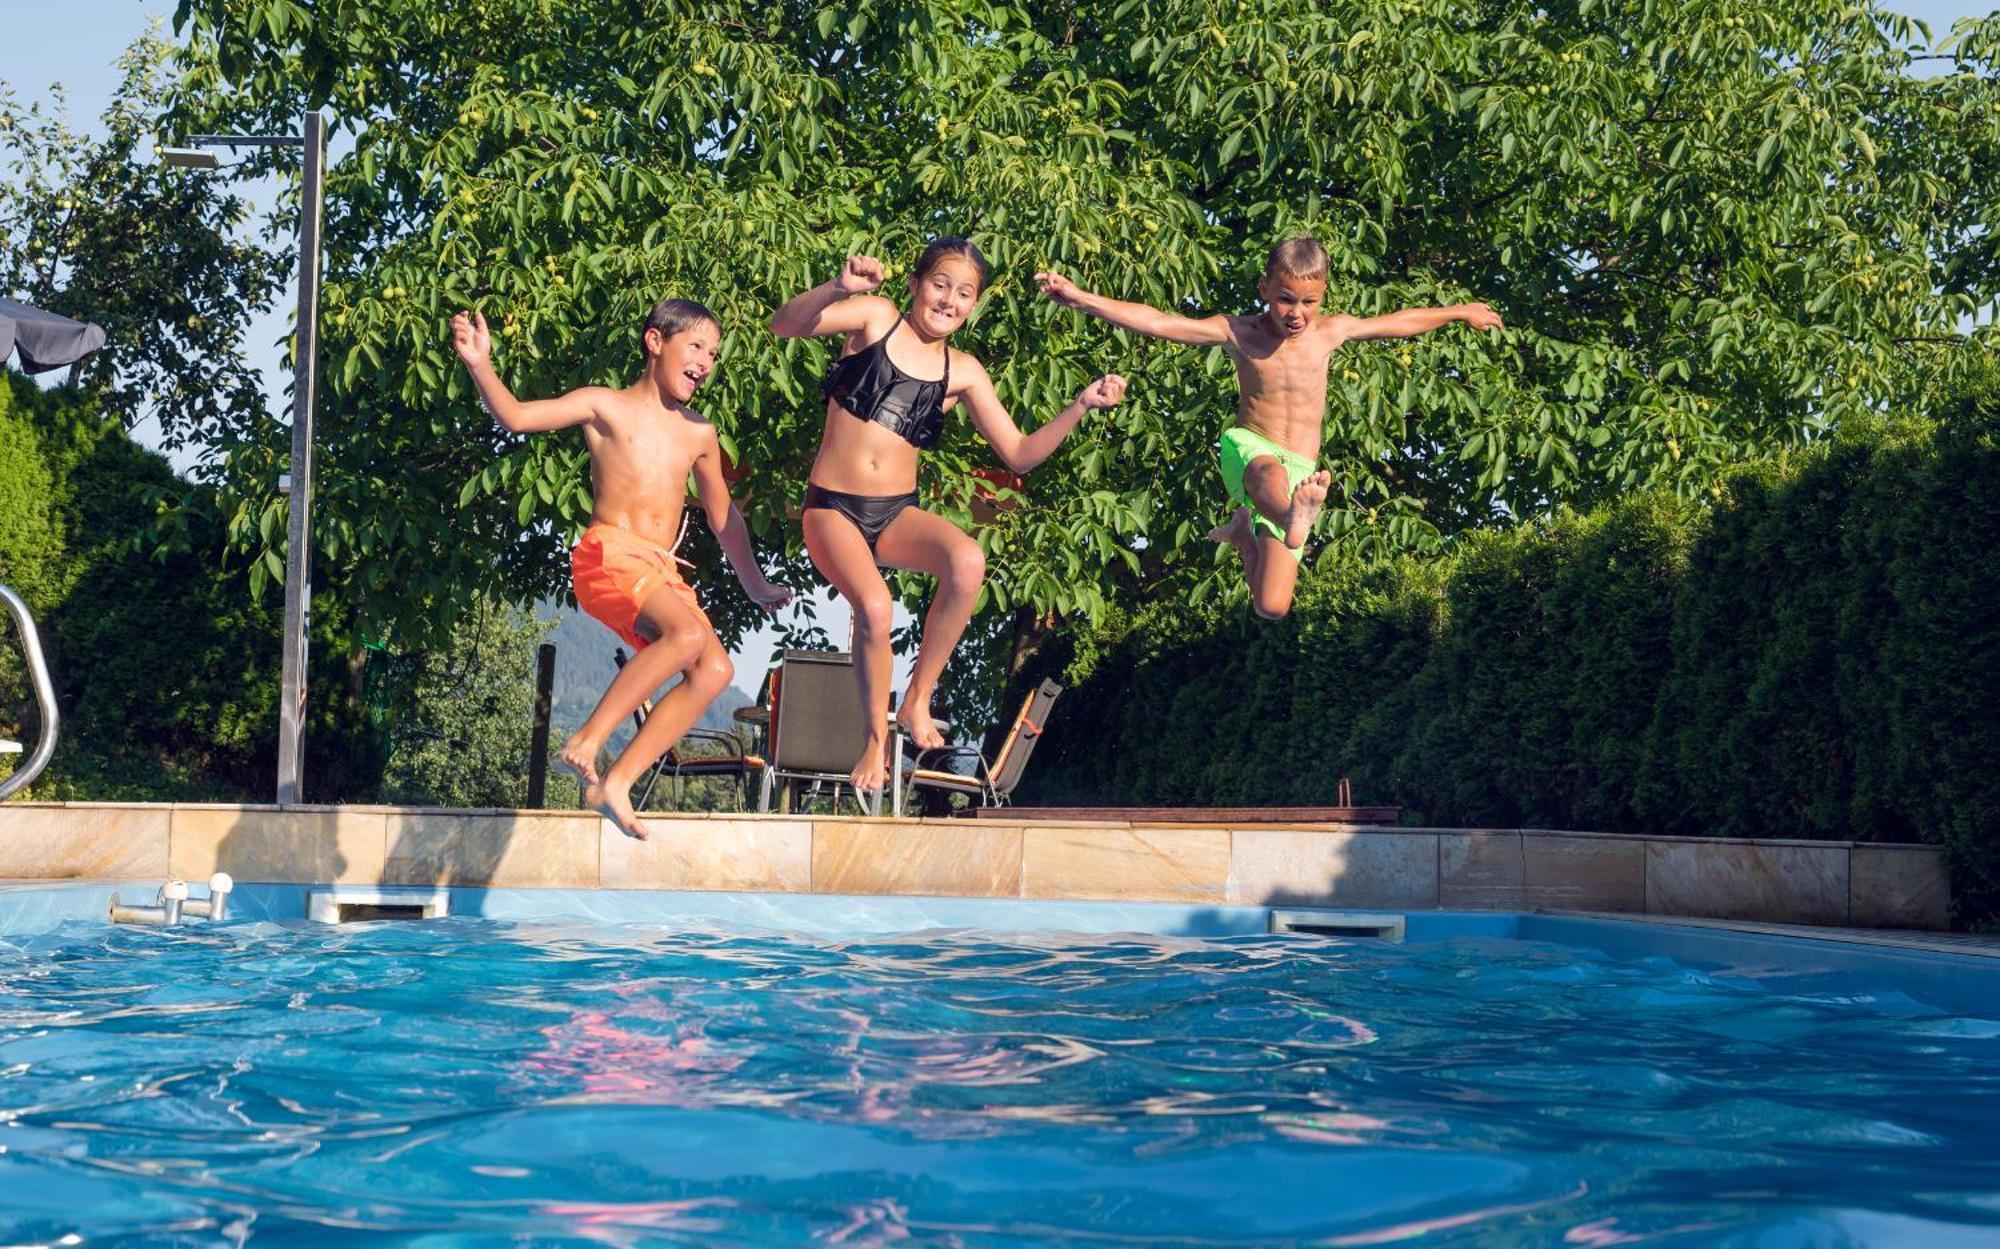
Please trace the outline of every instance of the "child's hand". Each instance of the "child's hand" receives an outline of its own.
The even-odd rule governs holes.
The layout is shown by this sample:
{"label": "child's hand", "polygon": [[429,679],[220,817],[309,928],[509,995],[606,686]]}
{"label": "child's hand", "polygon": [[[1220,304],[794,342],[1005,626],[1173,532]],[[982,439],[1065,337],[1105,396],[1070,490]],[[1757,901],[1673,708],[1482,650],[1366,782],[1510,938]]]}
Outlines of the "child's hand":
{"label": "child's hand", "polygon": [[458,313],[452,320],[453,344],[459,356],[468,368],[476,367],[489,361],[491,344],[487,325],[482,314],[476,311]]}
{"label": "child's hand", "polygon": [[1083,291],[1063,275],[1052,271],[1036,273],[1035,279],[1042,293],[1053,302],[1063,307],[1076,308],[1080,307]]}
{"label": "child's hand", "polygon": [[1121,401],[1126,387],[1126,380],[1118,374],[1106,374],[1080,391],[1076,399],[1088,410],[1113,407]]}
{"label": "child's hand", "polygon": [[767,612],[775,613],[784,609],[790,605],[794,596],[790,588],[769,581],[759,576],[754,583],[746,581],[744,585],[745,591],[756,605]]}
{"label": "child's hand", "polygon": [[1469,303],[1461,306],[1461,319],[1472,328],[1484,331],[1503,328],[1502,318],[1485,303]]}
{"label": "child's hand", "polygon": [[885,269],[880,261],[868,255],[857,255],[849,257],[835,281],[836,287],[846,294],[865,293],[874,289],[885,279]]}

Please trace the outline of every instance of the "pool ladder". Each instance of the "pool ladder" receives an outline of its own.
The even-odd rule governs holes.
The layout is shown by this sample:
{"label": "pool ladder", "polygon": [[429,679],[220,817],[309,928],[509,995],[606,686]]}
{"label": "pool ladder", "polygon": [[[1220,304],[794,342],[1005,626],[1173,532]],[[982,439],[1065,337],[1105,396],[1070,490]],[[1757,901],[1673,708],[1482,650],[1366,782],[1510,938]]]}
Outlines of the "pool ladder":
{"label": "pool ladder", "polygon": [[227,900],[235,882],[226,872],[216,872],[209,880],[209,895],[202,898],[190,898],[187,882],[177,878],[171,879],[161,886],[154,905],[123,905],[115,891],[111,898],[108,917],[110,922],[162,926],[177,926],[186,918],[202,918],[219,921],[226,918]]}
{"label": "pool ladder", "polygon": [[[0,585],[0,600],[16,621],[41,717],[41,737],[28,761],[0,782],[0,801],[32,783],[48,765],[58,744],[59,716],[49,672],[33,617],[25,603],[11,587]],[[22,748],[18,742],[0,741],[0,754],[20,753]]]}

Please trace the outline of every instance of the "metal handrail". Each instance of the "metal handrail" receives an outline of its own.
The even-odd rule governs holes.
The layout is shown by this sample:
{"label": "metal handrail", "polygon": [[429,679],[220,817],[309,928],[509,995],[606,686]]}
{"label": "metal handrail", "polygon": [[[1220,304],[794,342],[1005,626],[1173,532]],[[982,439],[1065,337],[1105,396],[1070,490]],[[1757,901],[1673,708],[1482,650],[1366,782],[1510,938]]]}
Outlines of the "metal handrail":
{"label": "metal handrail", "polygon": [[0,801],[5,799],[33,782],[48,765],[56,748],[59,729],[59,715],[48,669],[33,618],[26,604],[13,589],[0,584],[0,598],[14,618],[20,635],[42,720],[41,735],[34,752],[20,768],[0,782]]}

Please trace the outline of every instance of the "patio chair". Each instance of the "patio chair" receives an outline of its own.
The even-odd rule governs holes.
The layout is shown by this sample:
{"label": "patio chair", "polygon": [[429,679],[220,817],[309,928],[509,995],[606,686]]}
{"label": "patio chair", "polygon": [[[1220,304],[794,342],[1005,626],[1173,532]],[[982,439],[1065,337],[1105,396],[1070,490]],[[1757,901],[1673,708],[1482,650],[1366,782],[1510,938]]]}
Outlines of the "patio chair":
{"label": "patio chair", "polygon": [[[725,777],[735,781],[739,810],[748,808],[748,781],[751,774],[765,770],[765,760],[746,749],[737,734],[694,726],[652,766],[634,798],[633,810],[643,810],[662,774],[672,777],[671,800],[677,810],[683,797],[685,780],[712,777]],[[635,726],[642,727],[655,706],[649,698],[633,714]],[[720,753],[692,753],[686,747],[695,742],[713,743],[721,747]],[[621,670],[629,660],[622,647],[614,650],[614,662]]]}
{"label": "patio chair", "polygon": [[[921,752],[907,779],[914,796],[926,791],[942,795],[962,794],[981,807],[1006,806],[1019,782],[1047,722],[1048,714],[1065,687],[1046,678],[1025,700],[991,764],[972,746],[945,747]],[[969,773],[922,766],[927,760],[941,761],[970,758],[977,768]]]}
{"label": "patio chair", "polygon": [[830,792],[837,810],[843,788],[864,814],[876,815],[879,799],[873,803],[852,788],[849,771],[863,746],[860,699],[850,653],[797,650],[785,650],[770,682],[768,748],[771,763],[764,773],[760,810],[771,811],[775,788],[802,783],[808,786],[804,799],[808,804],[823,791]]}

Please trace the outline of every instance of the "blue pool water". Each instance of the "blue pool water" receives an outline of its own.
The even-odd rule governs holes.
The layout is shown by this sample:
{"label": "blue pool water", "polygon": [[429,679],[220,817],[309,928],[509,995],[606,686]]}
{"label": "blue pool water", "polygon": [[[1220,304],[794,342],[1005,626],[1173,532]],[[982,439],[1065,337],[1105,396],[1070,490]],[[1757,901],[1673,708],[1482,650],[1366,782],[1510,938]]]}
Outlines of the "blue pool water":
{"label": "blue pool water", "polygon": [[1011,935],[966,931],[832,940],[702,923],[688,927],[458,919],[337,928],[253,921],[161,932],[74,922],[0,943],[0,1224],[9,1243],[281,1243],[558,1244],[1026,1246],[1527,1245],[2000,1245],[2000,1011],[1941,1010],[1900,992],[1847,993],[1550,943],[1470,937],[1398,946],[1258,936]]}

